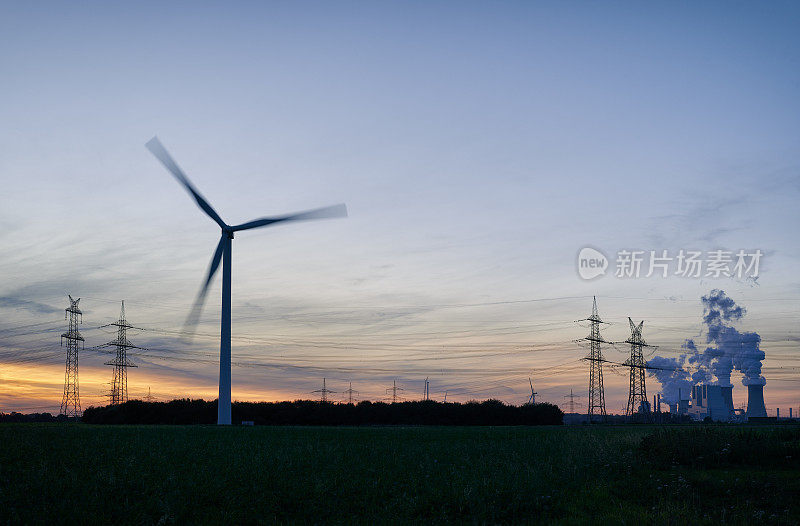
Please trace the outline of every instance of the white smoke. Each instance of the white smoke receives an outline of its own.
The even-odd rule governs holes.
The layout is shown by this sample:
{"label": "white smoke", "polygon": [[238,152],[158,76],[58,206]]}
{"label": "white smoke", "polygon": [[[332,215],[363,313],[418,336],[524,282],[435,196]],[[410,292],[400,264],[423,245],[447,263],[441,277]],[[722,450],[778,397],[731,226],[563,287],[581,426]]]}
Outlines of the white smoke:
{"label": "white smoke", "polygon": [[[760,348],[761,337],[755,332],[740,333],[732,324],[738,321],[746,314],[746,310],[738,305],[721,290],[715,289],[701,298],[704,308],[703,320],[706,334],[706,348],[700,353],[693,339],[687,339],[682,347],[685,352],[677,358],[667,358],[656,356],[648,361],[652,374],[662,384],[662,398],[668,403],[677,403],[678,389],[684,389],[686,393],[694,385],[714,382],[719,385],[731,386],[731,375],[734,370],[741,372],[744,376],[742,381],[743,385],[763,385],[767,382],[761,374],[762,362],[766,355]],[[691,373],[689,367],[694,368]]]}

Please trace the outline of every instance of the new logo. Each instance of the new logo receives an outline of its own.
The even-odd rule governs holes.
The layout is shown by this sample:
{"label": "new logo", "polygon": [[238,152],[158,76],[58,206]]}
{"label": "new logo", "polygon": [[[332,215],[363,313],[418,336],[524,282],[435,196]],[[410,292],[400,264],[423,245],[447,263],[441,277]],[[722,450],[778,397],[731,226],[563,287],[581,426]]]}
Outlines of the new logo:
{"label": "new logo", "polygon": [[598,277],[604,275],[609,264],[606,256],[600,251],[590,247],[585,247],[580,250],[577,260],[578,273],[581,278],[585,280],[590,280]]}

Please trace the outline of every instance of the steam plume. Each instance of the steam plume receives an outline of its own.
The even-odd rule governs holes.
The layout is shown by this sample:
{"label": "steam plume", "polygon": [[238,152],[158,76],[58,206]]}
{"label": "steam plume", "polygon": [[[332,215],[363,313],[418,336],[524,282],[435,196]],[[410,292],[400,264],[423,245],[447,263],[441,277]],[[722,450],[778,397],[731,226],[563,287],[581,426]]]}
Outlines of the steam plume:
{"label": "steam plume", "polygon": [[[731,375],[734,370],[741,372],[744,376],[742,381],[743,385],[764,385],[766,381],[761,375],[762,361],[766,355],[760,348],[761,338],[756,332],[741,333],[731,325],[746,315],[746,310],[737,304],[721,290],[715,289],[701,298],[704,308],[703,320],[706,334],[706,347],[701,353],[693,339],[687,339],[682,346],[684,352],[677,358],[653,357],[647,364],[652,367],[651,372],[662,385],[662,399],[669,403],[676,403],[678,398],[678,388],[682,389],[687,393],[691,386],[702,383],[710,383],[714,378],[717,385],[731,386]],[[688,367],[693,368],[693,372],[689,372]]]}

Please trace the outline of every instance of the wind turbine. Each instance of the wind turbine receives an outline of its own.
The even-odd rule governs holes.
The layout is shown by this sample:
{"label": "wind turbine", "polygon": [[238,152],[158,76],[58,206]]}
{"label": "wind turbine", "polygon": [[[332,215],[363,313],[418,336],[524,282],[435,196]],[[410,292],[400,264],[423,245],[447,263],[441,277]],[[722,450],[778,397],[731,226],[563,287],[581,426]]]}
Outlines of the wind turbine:
{"label": "wind turbine", "polygon": [[235,232],[257,228],[283,222],[341,217],[347,217],[346,205],[342,204],[281,216],[261,218],[237,225],[227,225],[206,200],[195,188],[158,139],[154,137],[145,144],[150,151],[184,187],[195,200],[197,204],[221,229],[221,237],[211,261],[206,279],[203,284],[187,321],[188,327],[195,327],[211,281],[219,266],[221,260],[223,265],[219,387],[218,410],[218,425],[231,425],[231,419],[231,247]]}
{"label": "wind turbine", "polygon": [[539,394],[534,391],[534,389],[532,384],[532,380],[529,376],[529,381],[531,389],[531,394],[527,402],[527,404],[535,404],[536,402],[535,403],[536,394]]}

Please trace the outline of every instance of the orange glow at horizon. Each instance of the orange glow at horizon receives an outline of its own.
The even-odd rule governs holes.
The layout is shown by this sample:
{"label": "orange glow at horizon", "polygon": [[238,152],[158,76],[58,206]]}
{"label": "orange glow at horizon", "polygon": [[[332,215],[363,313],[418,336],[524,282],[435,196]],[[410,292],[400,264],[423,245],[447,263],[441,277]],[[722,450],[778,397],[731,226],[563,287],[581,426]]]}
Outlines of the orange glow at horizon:
{"label": "orange glow at horizon", "polygon": [[[26,365],[10,364],[3,367],[0,373],[0,412],[49,412],[56,414],[60,407],[64,378],[63,365]],[[130,369],[128,377],[129,399],[145,399],[150,388],[152,397],[160,402],[183,398],[214,400],[218,397],[215,379],[206,382],[150,372],[140,367]],[[545,376],[538,378],[534,375],[534,387],[538,393],[538,400],[553,403],[565,409],[568,401],[563,397],[574,388],[578,407],[583,409],[586,397],[584,392],[587,369],[558,374],[557,378]],[[80,369],[80,397],[82,409],[107,404],[111,367],[86,366]],[[317,399],[318,395],[312,392],[272,389],[264,382],[237,383],[234,375],[233,401],[270,402],[303,399]],[[618,413],[625,403],[627,390],[627,377],[605,370],[606,404],[608,413]],[[386,389],[392,384],[372,381],[358,381],[352,388],[360,393],[355,396],[355,400],[387,401]],[[767,383],[767,402],[769,408],[794,406],[795,393]],[[329,378],[328,388],[337,392],[329,398],[333,401],[344,401],[348,382]],[[397,385],[404,389],[398,393],[401,400],[419,400],[422,394],[415,391],[406,379],[400,378]],[[431,399],[443,401],[445,389],[441,389],[440,377],[431,374]],[[494,397],[488,391],[485,396],[465,395],[450,391],[446,400],[463,402]],[[735,406],[746,404],[746,389],[734,386]],[[521,388],[513,398],[505,398],[508,403],[520,404],[530,394]],[[650,398],[658,391],[654,380],[648,379]]]}

